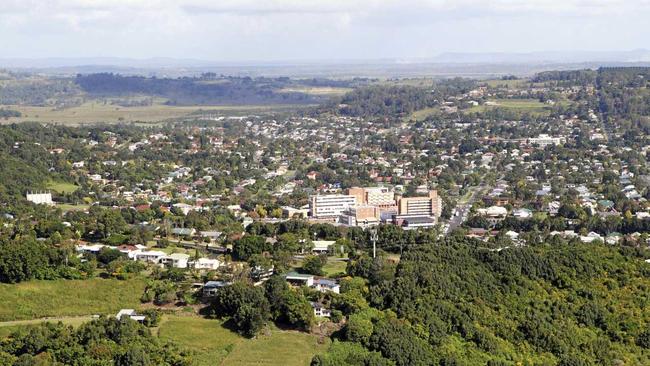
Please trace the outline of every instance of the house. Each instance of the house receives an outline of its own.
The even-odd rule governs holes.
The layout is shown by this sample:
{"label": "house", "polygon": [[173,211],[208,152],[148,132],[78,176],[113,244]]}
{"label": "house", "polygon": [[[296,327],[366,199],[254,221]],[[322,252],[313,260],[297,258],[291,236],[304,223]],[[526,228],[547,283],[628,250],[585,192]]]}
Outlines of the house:
{"label": "house", "polygon": [[331,311],[322,304],[317,302],[309,302],[312,307],[314,311],[314,315],[317,317],[325,317],[329,318],[331,315]]}
{"label": "house", "polygon": [[317,290],[321,292],[328,292],[340,293],[340,286],[335,280],[324,278],[316,278],[313,283],[313,287]]}
{"label": "house", "polygon": [[138,315],[134,309],[122,309],[117,313],[116,317],[118,320],[122,320],[124,318],[129,318],[135,321],[142,323],[146,318],[146,316],[142,315]]}
{"label": "house", "polygon": [[603,241],[603,240],[600,234],[594,232],[590,232],[588,235],[584,236],[580,236],[580,240],[584,243],[591,243],[595,241]]}
{"label": "house", "polygon": [[195,261],[190,262],[188,263],[190,267],[201,270],[214,270],[218,269],[221,265],[221,262],[217,259],[204,258],[200,258]]}
{"label": "house", "polygon": [[303,286],[312,287],[314,283],[314,276],[312,275],[305,274],[301,274],[294,272],[289,272],[285,277],[286,281],[295,286]]}
{"label": "house", "polygon": [[326,254],[328,253],[331,246],[335,244],[335,241],[317,240],[313,241],[313,245],[312,252],[318,254]]}
{"label": "house", "polygon": [[159,263],[165,266],[176,268],[188,268],[188,263],[190,256],[186,254],[180,253],[174,253],[159,259]]}
{"label": "house", "polygon": [[527,219],[532,217],[533,215],[531,210],[525,208],[521,208],[519,209],[515,209],[512,213],[513,216],[518,219]]}
{"label": "house", "polygon": [[210,297],[215,296],[218,291],[222,288],[227,286],[231,284],[225,281],[208,281],[208,282],[204,284],[202,291],[203,296],[206,297]]}
{"label": "house", "polygon": [[203,238],[208,238],[212,241],[217,241],[222,234],[222,232],[216,231],[200,231],[199,235]]}
{"label": "house", "polygon": [[477,212],[485,217],[488,222],[492,225],[494,225],[505,218],[507,214],[507,210],[505,207],[497,206],[492,206],[485,209],[478,209]]}
{"label": "house", "polygon": [[172,234],[178,236],[193,236],[196,234],[196,230],[193,228],[173,228],[172,230]]}
{"label": "house", "polygon": [[139,261],[155,263],[159,263],[160,259],[167,256],[166,253],[159,251],[140,251],[134,253],[134,260]]}
{"label": "house", "polygon": [[273,265],[272,265],[268,268],[261,266],[255,266],[255,267],[251,269],[251,273],[250,274],[252,279],[259,282],[260,281],[265,281],[269,279],[275,272],[275,269]]}

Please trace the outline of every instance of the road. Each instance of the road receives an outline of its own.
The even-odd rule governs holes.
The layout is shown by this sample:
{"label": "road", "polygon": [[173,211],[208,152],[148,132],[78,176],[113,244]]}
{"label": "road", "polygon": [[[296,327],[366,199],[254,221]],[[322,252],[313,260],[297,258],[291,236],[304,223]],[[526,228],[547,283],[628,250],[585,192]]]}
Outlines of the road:
{"label": "road", "polygon": [[473,204],[484,194],[488,187],[484,183],[478,186],[470,188],[470,194],[465,196],[461,198],[456,206],[452,212],[452,216],[444,230],[444,235],[447,235],[458,227],[468,218],[469,212]]}

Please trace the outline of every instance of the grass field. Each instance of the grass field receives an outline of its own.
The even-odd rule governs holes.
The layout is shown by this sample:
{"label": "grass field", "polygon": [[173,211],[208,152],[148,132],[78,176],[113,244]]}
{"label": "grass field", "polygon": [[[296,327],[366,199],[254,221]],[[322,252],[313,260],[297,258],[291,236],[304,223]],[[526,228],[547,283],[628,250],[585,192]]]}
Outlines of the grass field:
{"label": "grass field", "polygon": [[186,116],[199,111],[222,112],[246,112],[265,111],[290,108],[296,106],[276,105],[244,105],[230,106],[226,105],[220,106],[170,106],[162,104],[155,104],[148,106],[124,107],[94,100],[85,103],[79,106],[61,109],[57,109],[50,106],[36,106],[10,105],[4,107],[22,112],[22,117],[10,118],[1,123],[10,123],[28,121],[32,121],[44,123],[58,123],[76,125],[90,123],[148,122],[157,122]]}
{"label": "grass field", "polygon": [[530,83],[530,80],[526,79],[509,80],[493,79],[491,80],[487,80],[481,81],[491,87],[499,87],[504,86],[510,88],[515,88],[522,87]]}
{"label": "grass field", "polygon": [[347,262],[342,261],[338,261],[332,260],[332,258],[331,257],[323,268],[324,272],[325,272],[326,276],[331,276],[342,272],[344,273],[346,272]]}
{"label": "grass field", "polygon": [[290,93],[302,93],[310,95],[321,96],[337,96],[342,95],[352,90],[352,88],[334,87],[319,87],[299,86],[294,87],[290,87],[284,88],[279,90],[279,92]]}
{"label": "grass field", "polygon": [[482,105],[473,107],[465,110],[469,112],[482,112],[494,108],[502,108],[509,109],[521,112],[525,112],[541,114],[548,113],[550,108],[550,106],[535,99],[495,99],[489,101],[492,105]]}
{"label": "grass field", "polygon": [[433,108],[427,108],[419,110],[416,111],[409,115],[408,117],[404,118],[404,121],[421,121],[432,115],[439,114],[440,112],[439,108],[435,107],[431,107]]}
{"label": "grass field", "polygon": [[61,209],[63,211],[82,211],[86,210],[90,208],[90,205],[84,204],[76,204],[78,205],[70,204],[57,204],[56,207]]}
{"label": "grass field", "polygon": [[140,304],[139,299],[144,290],[145,284],[144,279],[133,279],[125,281],[102,279],[85,280],[30,281],[17,284],[0,284],[0,321],[5,321],[67,316],[79,316],[95,314],[111,314],[116,313],[122,308],[137,308]]}
{"label": "grass field", "polygon": [[272,329],[270,335],[261,335],[254,339],[246,339],[223,327],[220,321],[201,318],[197,316],[165,316],[159,328],[159,338],[167,339],[196,352],[195,366],[230,365],[234,366],[245,365],[263,365],[306,366],[316,353],[323,352],[329,344],[318,344],[316,336],[304,333]]}
{"label": "grass field", "polygon": [[61,194],[73,193],[75,191],[80,187],[76,185],[71,183],[63,182],[50,181],[46,184],[47,189],[57,192]]}
{"label": "grass field", "polygon": [[[40,320],[28,321],[27,320],[24,324],[0,323],[0,340],[7,337],[12,333],[21,329],[24,329],[36,326],[44,322]],[[79,318],[60,319],[50,321],[56,323],[60,322],[66,325],[70,325],[76,328],[77,327],[84,323],[92,320],[92,318],[86,317],[77,317]]]}

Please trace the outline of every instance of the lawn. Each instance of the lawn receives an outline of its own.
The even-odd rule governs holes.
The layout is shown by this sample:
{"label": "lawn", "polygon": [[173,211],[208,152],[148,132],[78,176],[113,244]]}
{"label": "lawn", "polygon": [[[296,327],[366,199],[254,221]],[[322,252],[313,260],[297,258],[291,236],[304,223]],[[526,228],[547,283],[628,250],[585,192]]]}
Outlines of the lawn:
{"label": "lawn", "polygon": [[74,192],[80,187],[76,185],[71,183],[54,181],[50,180],[46,185],[47,189],[57,192],[61,194],[73,193]]}
{"label": "lawn", "polygon": [[266,365],[303,366],[308,365],[312,357],[317,353],[325,351],[329,341],[319,345],[316,336],[300,332],[284,331],[273,328],[269,335],[261,335],[254,339],[246,339],[223,327],[221,321],[201,318],[197,316],[166,316],[163,320],[159,329],[159,338],[171,340],[180,345],[196,351],[195,366],[230,365]]}
{"label": "lawn", "polygon": [[139,299],[144,290],[145,281],[140,278],[124,281],[97,278],[88,280],[78,280],[30,281],[17,284],[0,284],[0,321],[35,319],[47,317],[74,316],[79,316],[95,314],[114,314],[122,308],[137,308],[140,304]]}
{"label": "lawn", "polygon": [[334,260],[330,257],[328,261],[324,267],[323,268],[323,272],[324,270],[326,276],[332,276],[339,273],[343,272],[344,273],[346,272],[347,262],[344,261]]}
{"label": "lawn", "polygon": [[188,348],[196,352],[195,361],[195,366],[201,366],[216,365],[222,362],[224,359],[234,347],[245,340],[237,334],[223,327],[221,321],[206,319],[196,316],[165,316],[159,328],[158,334],[161,339],[171,340],[175,343]]}

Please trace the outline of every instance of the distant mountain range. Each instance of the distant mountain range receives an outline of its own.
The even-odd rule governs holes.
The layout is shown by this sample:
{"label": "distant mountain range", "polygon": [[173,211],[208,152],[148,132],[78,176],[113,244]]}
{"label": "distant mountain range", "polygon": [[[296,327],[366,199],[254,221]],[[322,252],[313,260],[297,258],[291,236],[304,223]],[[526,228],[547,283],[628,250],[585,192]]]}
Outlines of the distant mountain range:
{"label": "distant mountain range", "polygon": [[642,49],[637,50],[613,52],[607,51],[554,51],[522,53],[445,53],[438,56],[433,59],[434,62],[447,63],[574,63],[597,62],[650,62],[650,50]]}
{"label": "distant mountain range", "polygon": [[636,65],[650,66],[650,50],[641,49],[628,51],[553,51],[522,53],[445,53],[429,58],[354,60],[249,61],[235,62],[212,61],[195,59],[157,58],[137,59],[113,57],[73,58],[45,58],[39,59],[17,58],[0,58],[0,68],[54,75],[67,75],[109,72],[131,75],[162,76],[171,77],[196,75],[208,71],[226,75],[247,76],[338,77],[364,76],[368,77],[465,76],[478,77],[509,74],[528,75],[541,71],[556,69],[596,68],[600,66],[613,66]]}

